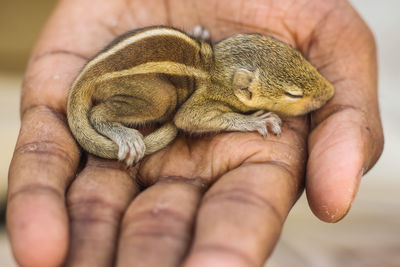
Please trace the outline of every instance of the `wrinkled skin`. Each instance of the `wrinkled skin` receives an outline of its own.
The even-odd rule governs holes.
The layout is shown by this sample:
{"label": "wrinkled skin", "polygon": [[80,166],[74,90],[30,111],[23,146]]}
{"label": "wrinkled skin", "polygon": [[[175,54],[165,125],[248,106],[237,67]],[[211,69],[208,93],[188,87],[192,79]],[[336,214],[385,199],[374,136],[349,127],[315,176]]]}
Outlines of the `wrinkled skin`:
{"label": "wrinkled skin", "polygon": [[[356,194],[361,176],[374,165],[382,150],[383,138],[377,100],[377,70],[374,38],[368,28],[347,1],[290,0],[203,0],[136,1],[124,0],[61,0],[45,28],[33,52],[24,81],[21,106],[21,130],[10,169],[7,220],[12,248],[17,262],[22,266],[57,266],[66,261],[65,266],[178,266],[260,266],[270,254],[276,243],[285,219],[292,206],[305,187],[310,207],[316,216],[327,222],[336,222],[346,215]],[[65,118],[67,93],[74,78],[87,60],[118,35],[128,30],[152,24],[170,24],[188,30],[198,23],[211,30],[213,39],[217,40],[238,32],[258,32],[272,35],[297,47],[335,87],[336,95],[325,107],[309,116],[284,120],[282,137],[262,138],[258,133],[227,133],[200,138],[179,137],[169,148],[147,158],[136,168],[126,170],[122,163],[82,156],[68,129]]]}

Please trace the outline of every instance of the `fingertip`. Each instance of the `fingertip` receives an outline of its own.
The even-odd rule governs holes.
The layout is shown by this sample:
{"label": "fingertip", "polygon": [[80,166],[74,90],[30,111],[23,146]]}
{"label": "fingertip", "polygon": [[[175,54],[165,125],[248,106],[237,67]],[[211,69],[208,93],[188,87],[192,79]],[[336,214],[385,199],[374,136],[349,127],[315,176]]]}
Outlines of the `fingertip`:
{"label": "fingertip", "polygon": [[335,201],[337,200],[332,201],[328,198],[325,200],[319,200],[320,203],[315,204],[316,201],[314,201],[311,195],[307,194],[309,205],[312,211],[316,217],[325,222],[331,223],[335,223],[339,221],[345,217],[351,208],[352,203],[352,199],[347,198],[347,196],[343,197],[341,202]]}
{"label": "fingertip", "polygon": [[364,172],[363,166],[364,162],[361,144],[351,141],[355,139],[349,139],[350,141],[339,142],[328,146],[330,148],[320,152],[316,146],[311,152],[307,169],[306,188],[306,192],[309,205],[312,211],[317,217],[323,221],[333,223],[339,221],[346,216],[350,209],[357,193],[361,178]]}
{"label": "fingertip", "polygon": [[68,241],[67,217],[65,212],[65,208],[56,203],[50,203],[45,199],[40,199],[30,200],[23,196],[19,200],[24,202],[24,205],[14,205],[12,200],[8,208],[7,220],[8,230],[14,256],[19,266],[26,267],[34,267],[61,266],[67,253]]}
{"label": "fingertip", "polygon": [[314,175],[307,178],[306,187],[306,192],[309,205],[312,211],[320,220],[331,223],[334,223],[339,221],[345,217],[351,208],[353,202],[357,193],[362,174],[363,173],[362,168],[358,168],[356,162],[353,166],[350,162],[347,166],[339,167],[335,170],[331,172],[322,167]]}

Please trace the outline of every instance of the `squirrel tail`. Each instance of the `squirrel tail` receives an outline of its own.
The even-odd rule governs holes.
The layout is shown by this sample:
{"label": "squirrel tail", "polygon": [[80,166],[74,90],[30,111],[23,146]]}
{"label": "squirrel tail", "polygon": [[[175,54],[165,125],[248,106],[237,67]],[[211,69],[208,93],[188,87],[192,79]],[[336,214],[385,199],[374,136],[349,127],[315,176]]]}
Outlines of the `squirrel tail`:
{"label": "squirrel tail", "polygon": [[178,131],[177,127],[175,126],[173,122],[168,122],[164,124],[159,128],[153,132],[144,137],[144,141],[146,148],[145,155],[148,155],[153,153],[165,147],[173,141],[177,135]]}
{"label": "squirrel tail", "polygon": [[118,145],[111,140],[97,132],[92,126],[89,120],[89,114],[92,103],[91,97],[94,86],[84,88],[80,88],[79,82],[73,85],[68,98],[67,114],[69,127],[77,142],[88,152],[103,158],[116,159],[118,154]]}

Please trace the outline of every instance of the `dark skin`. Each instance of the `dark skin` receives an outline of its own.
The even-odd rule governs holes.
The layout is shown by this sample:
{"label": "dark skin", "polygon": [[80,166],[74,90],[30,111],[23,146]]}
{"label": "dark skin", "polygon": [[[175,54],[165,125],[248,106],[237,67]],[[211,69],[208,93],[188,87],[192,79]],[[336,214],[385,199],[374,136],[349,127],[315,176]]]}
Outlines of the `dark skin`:
{"label": "dark skin", "polygon": [[[11,243],[16,260],[22,266],[57,266],[65,262],[65,266],[178,266],[260,266],[270,254],[277,241],[287,214],[305,187],[311,209],[318,218],[328,222],[336,222],[346,215],[356,194],[361,176],[373,166],[383,150],[383,137],[377,100],[377,70],[374,38],[368,28],[346,0],[325,1],[313,0],[296,1],[282,0],[218,1],[148,0],[144,1],[62,0],[47,24],[32,55],[24,81],[21,105],[21,131],[10,168],[7,220]],[[66,99],[71,83],[87,60],[118,35],[128,30],[152,24],[166,24],[189,29],[198,23],[210,30],[215,40],[240,32],[258,32],[272,35],[297,47],[335,87],[336,95],[325,107],[309,116],[284,119],[282,137],[270,136],[264,139],[258,133],[227,133],[200,138],[191,138],[181,135],[170,147],[145,159],[136,168],[126,169],[123,164],[89,156],[86,162],[66,125]]]}

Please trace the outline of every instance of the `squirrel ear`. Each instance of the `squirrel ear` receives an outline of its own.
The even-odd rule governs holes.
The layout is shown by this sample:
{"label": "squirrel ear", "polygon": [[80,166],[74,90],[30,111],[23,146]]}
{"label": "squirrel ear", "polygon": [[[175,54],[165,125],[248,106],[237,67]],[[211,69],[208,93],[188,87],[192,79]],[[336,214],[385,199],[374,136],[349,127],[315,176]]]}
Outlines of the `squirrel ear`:
{"label": "squirrel ear", "polygon": [[249,87],[249,86],[252,82],[255,76],[254,72],[252,72],[246,69],[239,69],[234,73],[233,80],[233,86],[237,88],[238,87],[243,87],[241,88]]}
{"label": "squirrel ear", "polygon": [[256,75],[252,72],[246,69],[239,69],[234,73],[233,80],[233,86],[235,95],[243,102],[251,100],[252,96],[252,93],[250,89],[249,90],[251,83],[252,83],[255,76]]}

